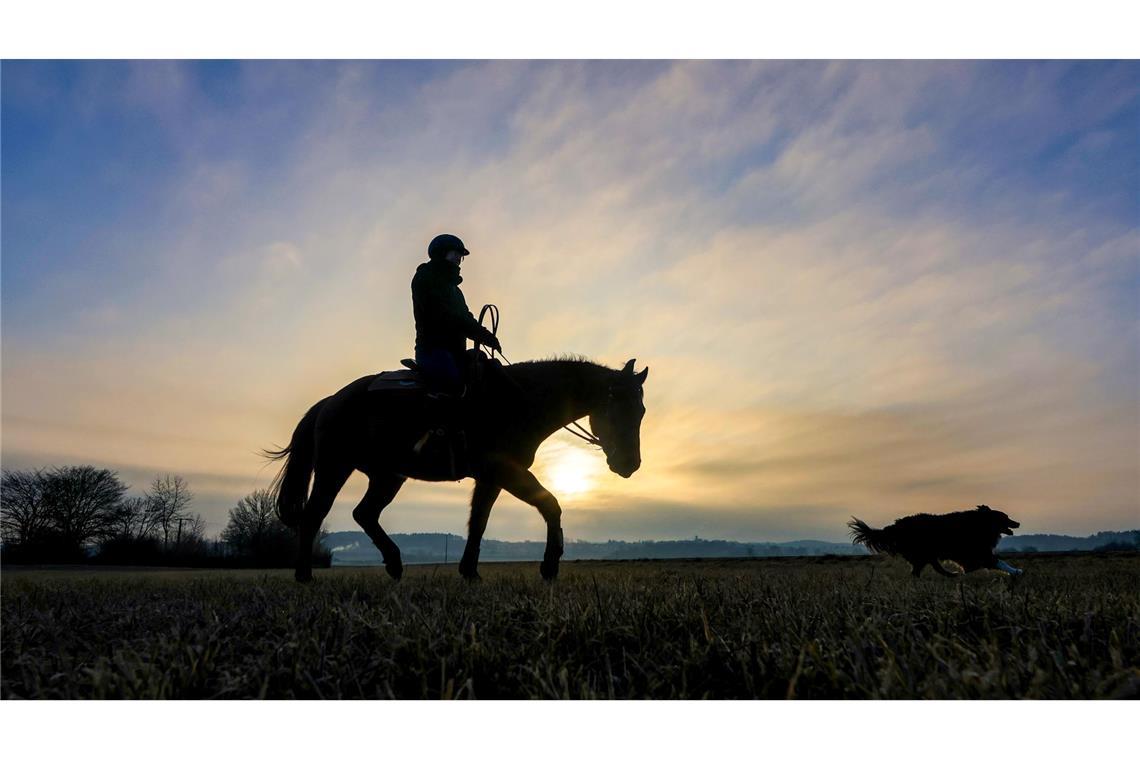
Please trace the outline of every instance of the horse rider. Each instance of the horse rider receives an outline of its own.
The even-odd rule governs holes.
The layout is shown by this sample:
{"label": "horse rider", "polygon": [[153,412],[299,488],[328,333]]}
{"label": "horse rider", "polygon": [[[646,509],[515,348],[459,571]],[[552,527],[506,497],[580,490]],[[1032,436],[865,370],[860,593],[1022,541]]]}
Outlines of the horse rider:
{"label": "horse rider", "polygon": [[442,422],[446,428],[459,405],[458,400],[465,392],[466,340],[471,339],[501,352],[500,343],[492,332],[482,326],[469,310],[459,286],[462,281],[460,270],[463,258],[470,254],[459,237],[449,234],[439,234],[428,245],[428,261],[419,265],[411,283],[416,335],[415,344],[415,361],[423,381],[434,401],[428,408],[433,424]]}
{"label": "horse rider", "polygon": [[463,258],[470,254],[459,237],[448,234],[441,234],[432,239],[428,247],[428,261],[418,266],[411,285],[416,334],[415,345],[415,359],[426,385],[433,391],[459,395],[463,392],[466,340],[471,339],[499,351],[501,347],[496,337],[479,323],[469,310],[459,286],[462,281],[460,270]]}

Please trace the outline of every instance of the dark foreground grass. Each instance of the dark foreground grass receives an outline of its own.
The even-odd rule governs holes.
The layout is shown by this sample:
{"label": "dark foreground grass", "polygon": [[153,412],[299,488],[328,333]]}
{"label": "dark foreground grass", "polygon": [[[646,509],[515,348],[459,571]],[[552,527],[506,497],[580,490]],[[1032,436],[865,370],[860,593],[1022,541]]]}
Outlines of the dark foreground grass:
{"label": "dark foreground grass", "polygon": [[990,571],[959,579],[909,577],[902,563],[882,558],[824,558],[564,564],[562,577],[552,586],[540,581],[535,563],[482,566],[483,583],[468,586],[448,567],[411,567],[402,583],[392,583],[380,568],[326,570],[309,586],[295,585],[286,571],[3,572],[0,692],[4,698],[646,698],[1093,698],[1137,695],[1140,685],[1140,560],[1133,556],[1038,557],[1021,560],[1028,573],[1017,581]]}

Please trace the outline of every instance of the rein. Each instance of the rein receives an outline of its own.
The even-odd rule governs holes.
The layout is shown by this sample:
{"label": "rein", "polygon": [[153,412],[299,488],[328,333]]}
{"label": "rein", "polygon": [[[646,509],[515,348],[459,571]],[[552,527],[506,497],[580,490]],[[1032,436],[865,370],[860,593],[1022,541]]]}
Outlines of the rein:
{"label": "rein", "polygon": [[[602,442],[600,438],[582,426],[575,420],[562,428],[590,444],[602,449]],[[497,332],[499,324],[499,308],[494,304],[486,304],[482,307],[478,320],[480,325],[483,325],[485,315],[490,315],[490,332],[497,337]],[[475,340],[475,348],[480,349],[486,348],[490,359],[494,357],[496,350],[489,346],[484,346]],[[506,364],[512,364],[501,350],[497,352]],[[572,429],[570,425],[574,426],[578,430]]]}
{"label": "rein", "polygon": [[563,426],[563,429],[579,437],[588,443],[602,449],[602,440],[592,433],[592,431],[587,430],[576,421],[569,423],[579,429],[577,430],[573,429],[569,426]]}

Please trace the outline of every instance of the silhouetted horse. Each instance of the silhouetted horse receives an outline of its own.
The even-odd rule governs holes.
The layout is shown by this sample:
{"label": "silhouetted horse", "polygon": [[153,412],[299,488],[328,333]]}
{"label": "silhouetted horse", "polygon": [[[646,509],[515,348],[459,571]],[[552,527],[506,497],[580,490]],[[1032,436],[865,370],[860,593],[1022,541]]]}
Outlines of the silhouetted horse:
{"label": "silhouetted horse", "polygon": [[[586,416],[613,472],[628,478],[640,467],[640,424],[644,414],[643,387],[649,368],[633,373],[633,358],[617,371],[578,358],[517,363],[501,369],[505,382],[488,381],[478,402],[472,405],[467,428],[469,459],[462,477],[474,477],[468,539],[458,570],[465,578],[476,579],[479,549],[492,506],[502,489],[538,509],[547,524],[547,541],[540,569],[543,578],[554,579],[564,549],[559,501],[529,471],[540,443],[564,426]],[[412,449],[423,430],[421,396],[368,390],[375,376],[362,377],[314,405],[301,419],[287,448],[266,455],[286,462],[274,483],[279,518],[299,531],[300,550],[295,576],[299,582],[310,580],[313,542],[337,495],[352,472],[357,469],[369,477],[368,489],[352,515],[380,551],[388,574],[399,580],[403,571],[400,549],[379,525],[379,514],[393,499],[407,478],[448,481],[417,461]]]}

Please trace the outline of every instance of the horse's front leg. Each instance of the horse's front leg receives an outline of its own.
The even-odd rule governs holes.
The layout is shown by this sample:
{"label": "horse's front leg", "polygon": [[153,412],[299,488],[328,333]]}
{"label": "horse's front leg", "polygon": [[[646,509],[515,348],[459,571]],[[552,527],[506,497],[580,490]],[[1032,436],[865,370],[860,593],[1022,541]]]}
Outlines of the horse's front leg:
{"label": "horse's front leg", "polygon": [[516,466],[508,466],[501,469],[500,481],[503,487],[515,497],[537,508],[547,524],[547,540],[543,559],[540,570],[543,578],[553,580],[558,574],[559,560],[563,553],[564,546],[561,522],[561,508],[556,498],[526,469]]}
{"label": "horse's front leg", "polygon": [[460,575],[470,580],[479,580],[477,568],[481,541],[494,503],[503,488],[491,479],[480,479],[476,481],[471,501],[468,538],[459,567]]}

